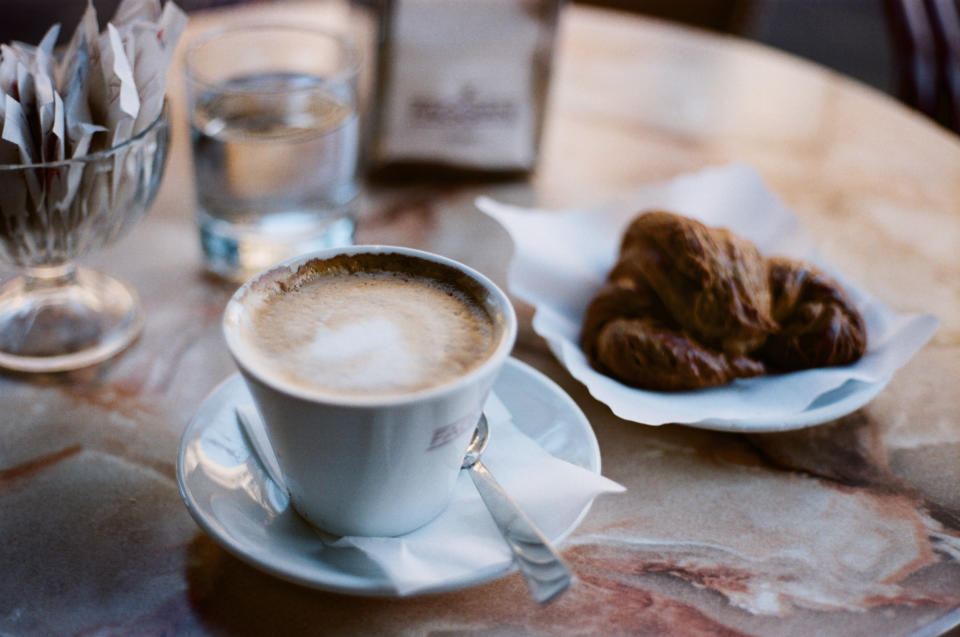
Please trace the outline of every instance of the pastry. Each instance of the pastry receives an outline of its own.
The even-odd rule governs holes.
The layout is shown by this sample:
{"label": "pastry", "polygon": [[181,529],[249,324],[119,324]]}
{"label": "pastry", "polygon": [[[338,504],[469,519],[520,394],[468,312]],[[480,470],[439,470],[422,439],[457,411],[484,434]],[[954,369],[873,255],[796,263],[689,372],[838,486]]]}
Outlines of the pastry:
{"label": "pastry", "polygon": [[861,316],[838,284],[812,266],[783,258],[765,259],[751,242],[723,229],[710,228],[694,220],[661,210],[641,214],[630,223],[622,239],[619,257],[605,285],[588,306],[581,332],[581,345],[594,368],[632,386],[664,391],[688,390],[724,384],[738,377],[849,363],[859,359],[866,347],[866,330]]}
{"label": "pastry", "polygon": [[668,310],[674,322],[703,343],[729,352],[743,354],[756,348],[777,326],[772,316],[766,263],[754,245],[726,230],[709,228],[696,220],[661,211],[653,211],[636,217],[627,228],[621,246],[621,258],[611,274],[614,278],[625,276],[645,281]]}
{"label": "pastry", "polygon": [[769,337],[757,354],[774,369],[785,371],[848,364],[859,360],[866,348],[866,327],[858,310],[836,282],[807,264],[782,258],[770,258],[768,262],[769,278],[773,300],[773,316],[781,327]]}

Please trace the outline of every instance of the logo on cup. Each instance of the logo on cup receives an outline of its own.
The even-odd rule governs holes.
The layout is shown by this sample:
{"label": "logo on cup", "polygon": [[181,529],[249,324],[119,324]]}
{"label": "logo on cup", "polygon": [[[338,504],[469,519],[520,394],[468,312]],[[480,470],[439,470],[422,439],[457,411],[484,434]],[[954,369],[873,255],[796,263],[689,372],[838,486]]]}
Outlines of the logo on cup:
{"label": "logo on cup", "polygon": [[426,451],[432,451],[448,444],[475,425],[474,422],[468,419],[461,420],[435,429],[432,436],[430,444]]}

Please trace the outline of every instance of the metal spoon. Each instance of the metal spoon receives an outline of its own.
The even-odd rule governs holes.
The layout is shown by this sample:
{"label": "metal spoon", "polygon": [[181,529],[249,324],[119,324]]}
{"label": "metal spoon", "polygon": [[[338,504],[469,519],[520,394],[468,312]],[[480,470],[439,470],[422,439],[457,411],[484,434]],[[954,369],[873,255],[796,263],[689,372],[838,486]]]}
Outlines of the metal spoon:
{"label": "metal spoon", "polygon": [[549,541],[492,476],[479,459],[487,444],[490,435],[486,415],[482,413],[462,464],[462,468],[467,469],[488,510],[513,553],[518,566],[534,599],[540,603],[546,603],[557,597],[571,585],[573,577],[569,568]]}

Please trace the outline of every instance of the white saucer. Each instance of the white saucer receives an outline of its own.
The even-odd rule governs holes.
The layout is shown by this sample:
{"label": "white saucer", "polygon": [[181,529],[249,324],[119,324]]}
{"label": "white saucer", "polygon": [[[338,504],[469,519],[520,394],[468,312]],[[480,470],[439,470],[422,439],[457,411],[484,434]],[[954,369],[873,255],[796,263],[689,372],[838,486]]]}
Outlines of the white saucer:
{"label": "white saucer", "polygon": [[[177,478],[181,494],[196,523],[226,550],[254,566],[278,577],[314,588],[336,592],[374,596],[396,596],[395,591],[378,566],[357,549],[327,546],[321,533],[306,523],[288,505],[287,495],[266,476],[237,423],[233,408],[252,400],[241,377],[237,373],[222,383],[206,398],[182,436],[177,463]],[[512,357],[507,361],[492,391],[508,410],[516,427],[555,457],[600,474],[599,447],[591,426],[575,402],[548,377]],[[428,593],[458,589],[488,581],[516,570],[511,561],[424,589]],[[565,530],[549,538],[555,545],[565,539],[579,524],[589,509],[589,504],[559,527]]]}

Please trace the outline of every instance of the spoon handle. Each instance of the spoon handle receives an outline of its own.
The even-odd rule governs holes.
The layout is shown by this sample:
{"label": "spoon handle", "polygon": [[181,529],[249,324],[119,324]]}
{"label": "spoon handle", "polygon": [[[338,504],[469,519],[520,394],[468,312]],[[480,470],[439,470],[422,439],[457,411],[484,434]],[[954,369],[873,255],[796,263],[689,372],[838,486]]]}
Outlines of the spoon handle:
{"label": "spoon handle", "polygon": [[550,543],[493,477],[479,459],[469,467],[469,474],[502,535],[512,550],[517,564],[535,600],[540,603],[549,602],[567,589],[573,581],[571,571]]}

